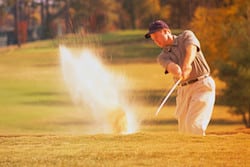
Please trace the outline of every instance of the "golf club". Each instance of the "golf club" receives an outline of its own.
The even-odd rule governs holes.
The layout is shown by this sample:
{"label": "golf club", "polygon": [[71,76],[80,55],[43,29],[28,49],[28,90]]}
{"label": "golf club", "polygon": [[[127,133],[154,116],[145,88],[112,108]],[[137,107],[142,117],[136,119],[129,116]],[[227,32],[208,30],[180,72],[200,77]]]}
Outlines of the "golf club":
{"label": "golf club", "polygon": [[169,92],[164,99],[157,110],[155,114],[155,116],[157,116],[163,106],[169,97],[175,89],[182,79],[181,77],[173,86],[170,90]]}

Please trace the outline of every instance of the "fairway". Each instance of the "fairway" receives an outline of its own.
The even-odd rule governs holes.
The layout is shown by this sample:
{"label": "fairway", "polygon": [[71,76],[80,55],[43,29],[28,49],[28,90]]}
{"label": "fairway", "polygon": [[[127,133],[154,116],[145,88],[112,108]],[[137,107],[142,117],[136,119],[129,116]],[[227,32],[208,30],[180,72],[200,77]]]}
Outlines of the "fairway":
{"label": "fairway", "polygon": [[[33,135],[29,136],[24,136],[0,137],[1,146],[0,152],[1,158],[1,166],[233,166],[248,166],[249,162],[249,141],[249,134],[239,133],[227,135],[218,135],[202,137],[181,136],[174,132],[156,130],[155,132],[142,132],[131,135],[83,135],[79,136],[57,135],[50,136],[46,135],[37,136]],[[159,129],[156,125],[154,129]]]}
{"label": "fairway", "polygon": [[[216,104],[212,118],[207,130],[207,136],[203,137],[182,135],[178,133],[177,122],[174,117],[175,103],[175,92],[156,118],[154,115],[161,101],[172,86],[173,82],[170,76],[165,76],[161,67],[156,63],[154,55],[158,53],[158,48],[152,48],[151,43],[139,41],[138,43],[133,43],[133,47],[139,49],[137,54],[130,50],[126,51],[129,46],[129,39],[122,38],[124,33],[120,32],[112,36],[103,36],[104,43],[102,48],[105,56],[103,56],[106,67],[115,74],[123,76],[127,80],[128,86],[124,93],[127,97],[139,124],[138,132],[130,134],[113,134],[95,133],[96,127],[93,122],[93,115],[91,115],[88,107],[74,104],[64,83],[62,76],[58,47],[52,41],[43,41],[25,45],[21,48],[12,47],[0,49],[0,126],[0,166],[103,166],[184,166],[224,166],[234,167],[239,166],[245,167],[250,165],[250,130],[245,128],[239,116],[232,115],[228,112],[229,108],[220,103]],[[217,87],[217,92],[220,92],[224,84],[216,79]],[[144,33],[139,31],[134,34],[133,39],[137,39]],[[111,41],[116,39],[122,40],[115,44]],[[114,54],[122,49],[117,58]]]}

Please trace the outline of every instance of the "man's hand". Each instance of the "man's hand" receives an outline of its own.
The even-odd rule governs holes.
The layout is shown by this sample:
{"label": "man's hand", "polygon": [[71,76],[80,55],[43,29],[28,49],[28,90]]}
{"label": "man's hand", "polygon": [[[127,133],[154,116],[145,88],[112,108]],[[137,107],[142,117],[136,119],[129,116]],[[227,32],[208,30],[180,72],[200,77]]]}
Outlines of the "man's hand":
{"label": "man's hand", "polygon": [[176,78],[178,79],[182,77],[182,71],[179,65],[178,65],[174,63],[169,63],[167,67],[167,71],[173,75],[175,79]]}
{"label": "man's hand", "polygon": [[190,65],[188,66],[183,66],[182,71],[182,76],[183,80],[186,80],[189,76],[192,70],[192,66]]}

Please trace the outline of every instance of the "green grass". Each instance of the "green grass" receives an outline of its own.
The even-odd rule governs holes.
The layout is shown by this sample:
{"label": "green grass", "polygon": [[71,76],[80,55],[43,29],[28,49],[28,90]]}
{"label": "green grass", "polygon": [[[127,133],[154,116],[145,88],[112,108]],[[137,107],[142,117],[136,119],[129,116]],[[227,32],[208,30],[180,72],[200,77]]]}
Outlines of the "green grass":
{"label": "green grass", "polygon": [[[209,136],[204,138],[198,137],[192,137],[182,136],[175,133],[161,132],[156,132],[147,133],[139,133],[131,135],[122,136],[108,135],[97,135],[91,136],[87,135],[77,136],[23,136],[1,137],[0,140],[1,144],[0,153],[1,158],[0,163],[3,166],[172,166],[247,166],[249,163],[249,150],[248,135],[244,134],[240,134],[223,136]],[[245,147],[241,146],[245,143]]]}
{"label": "green grass", "polygon": [[[211,122],[208,128],[206,137],[178,135],[177,128],[177,123],[173,115],[175,109],[173,98],[168,101],[158,117],[153,116],[161,100],[173,84],[171,77],[163,75],[163,70],[155,61],[156,56],[160,50],[149,41],[142,39],[145,31],[120,31],[99,36],[89,37],[85,43],[93,41],[96,50],[100,51],[102,58],[112,72],[123,75],[130,81],[131,87],[127,91],[131,105],[135,106],[135,112],[141,124],[138,132],[130,135],[98,134],[90,134],[94,127],[91,121],[93,119],[86,107],[80,107],[73,104],[63,81],[59,62],[58,47],[60,40],[42,41],[27,44],[19,48],[13,47],[1,48],[0,64],[0,166],[172,166],[249,166],[250,146],[249,138],[250,130],[244,128],[240,117],[228,114],[228,107],[216,105]],[[223,86],[222,82],[216,80],[218,93]],[[84,42],[77,40],[73,46],[79,47],[80,42],[84,47]],[[63,39],[70,42],[75,39]]]}

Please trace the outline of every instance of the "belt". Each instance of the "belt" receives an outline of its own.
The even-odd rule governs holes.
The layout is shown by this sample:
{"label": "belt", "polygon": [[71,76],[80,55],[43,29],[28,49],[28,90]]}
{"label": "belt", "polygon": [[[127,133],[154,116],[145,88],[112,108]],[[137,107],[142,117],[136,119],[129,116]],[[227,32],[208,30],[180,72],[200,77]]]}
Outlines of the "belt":
{"label": "belt", "polygon": [[191,80],[181,83],[180,86],[185,86],[196,82],[204,79],[208,77],[210,75],[208,74],[201,76]]}

